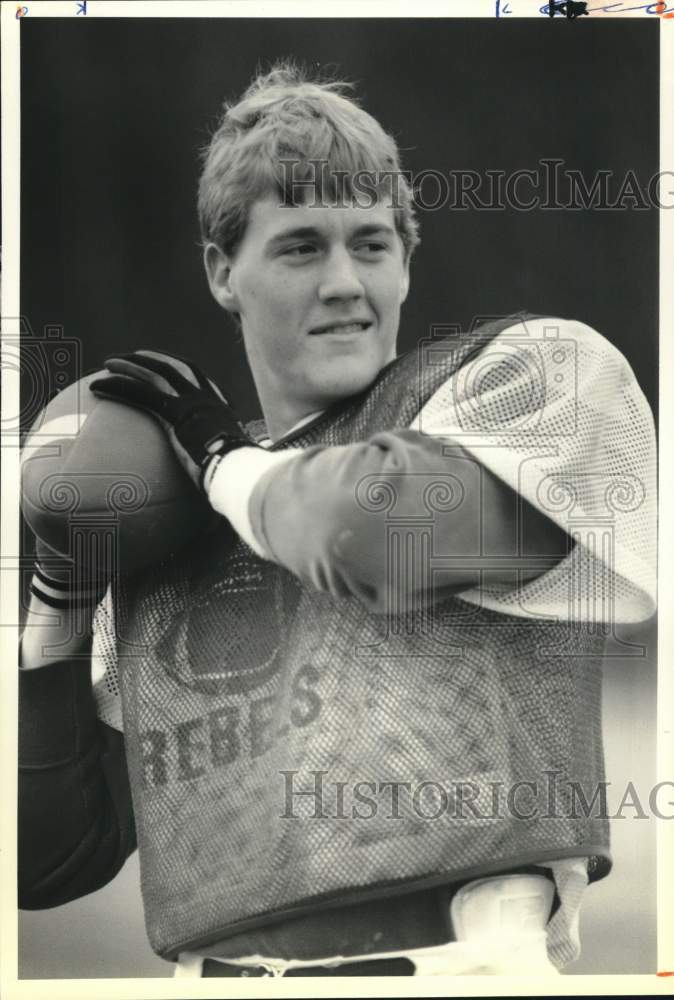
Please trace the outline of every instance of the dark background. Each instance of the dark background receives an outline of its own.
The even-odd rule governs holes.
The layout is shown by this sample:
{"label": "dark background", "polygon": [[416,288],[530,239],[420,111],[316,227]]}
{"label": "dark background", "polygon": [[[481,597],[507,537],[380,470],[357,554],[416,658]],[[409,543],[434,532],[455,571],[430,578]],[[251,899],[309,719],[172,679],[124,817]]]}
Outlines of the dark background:
{"label": "dark background", "polygon": [[[236,98],[256,70],[281,56],[295,56],[312,66],[334,64],[340,74],[355,81],[363,104],[399,140],[407,169],[421,171],[537,169],[540,159],[558,157],[591,180],[596,170],[613,170],[619,181],[633,169],[644,186],[658,168],[659,19],[414,20],[172,19],[21,19],[22,129],[22,311],[34,332],[21,351],[24,365],[46,325],[60,326],[72,352],[41,381],[32,367],[24,381],[24,422],[30,423],[61,372],[65,382],[100,366],[107,353],[143,347],[186,353],[227,388],[246,419],[258,412],[239,336],[210,296],[202,267],[195,207],[200,148],[207,142],[225,97]],[[451,211],[420,212],[423,242],[415,254],[411,293],[403,312],[400,347],[408,350],[437,323],[469,324],[475,315],[507,313],[521,308],[582,319],[622,349],[654,406],[657,386],[658,228],[656,211]],[[172,976],[173,966],[153,956],[144,933],[137,858],[134,854],[113,884],[56,910],[20,914],[20,973],[23,978]],[[614,873],[588,891],[581,915],[582,955],[568,973],[643,973],[655,971],[655,819],[612,824]],[[643,792],[654,780],[656,705],[654,624],[648,623],[626,639],[645,645],[645,659],[606,658],[604,693],[604,732],[607,772],[618,797],[629,779]],[[42,354],[56,360],[58,337]],[[79,365],[73,366],[72,341],[80,345]]]}
{"label": "dark background", "polygon": [[[634,170],[644,187],[658,168],[658,25],[650,21],[544,18],[524,20],[364,19],[187,19],[23,20],[21,26],[22,126],[22,311],[37,336],[46,324],[63,325],[65,337],[82,341],[81,371],[97,369],[109,351],[161,348],[188,355],[227,388],[246,420],[259,414],[239,335],[210,296],[202,266],[195,206],[200,150],[215,127],[223,99],[238,96],[257,68],[281,56],[295,56],[315,68],[335,65],[340,75],[354,81],[363,104],[399,140],[407,170],[536,170],[542,157],[559,157],[590,181],[597,169],[615,171],[614,193],[627,170]],[[402,315],[400,349],[412,348],[437,322],[469,325],[474,315],[507,313],[520,309],[581,319],[597,329],[624,351],[652,404],[657,384],[658,230],[656,210],[562,211],[454,211],[449,208],[420,212],[422,243],[413,260],[411,293]],[[66,381],[81,374],[66,367]]]}

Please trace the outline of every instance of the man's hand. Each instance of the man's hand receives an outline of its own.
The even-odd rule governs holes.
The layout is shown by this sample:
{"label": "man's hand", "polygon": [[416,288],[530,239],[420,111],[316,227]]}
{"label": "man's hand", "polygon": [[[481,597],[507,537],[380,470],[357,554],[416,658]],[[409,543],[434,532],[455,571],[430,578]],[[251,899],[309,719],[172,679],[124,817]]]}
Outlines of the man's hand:
{"label": "man's hand", "polygon": [[224,456],[234,449],[254,444],[236,417],[230,404],[220,390],[196,367],[183,359],[165,353],[139,351],[131,354],[112,357],[106,360],[106,367],[112,374],[91,383],[91,389],[99,396],[140,408],[158,419],[166,431],[179,460],[198,489],[204,490],[204,476],[212,458],[216,455]]}

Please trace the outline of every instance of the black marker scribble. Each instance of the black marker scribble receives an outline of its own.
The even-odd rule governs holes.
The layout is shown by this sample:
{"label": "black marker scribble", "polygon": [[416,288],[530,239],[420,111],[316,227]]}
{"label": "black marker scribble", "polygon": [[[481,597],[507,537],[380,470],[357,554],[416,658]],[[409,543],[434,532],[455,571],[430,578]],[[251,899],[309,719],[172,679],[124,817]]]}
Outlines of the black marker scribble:
{"label": "black marker scribble", "polygon": [[552,19],[558,14],[565,16],[568,19],[574,19],[579,16],[590,14],[587,10],[587,3],[582,0],[552,0],[547,6],[547,12]]}

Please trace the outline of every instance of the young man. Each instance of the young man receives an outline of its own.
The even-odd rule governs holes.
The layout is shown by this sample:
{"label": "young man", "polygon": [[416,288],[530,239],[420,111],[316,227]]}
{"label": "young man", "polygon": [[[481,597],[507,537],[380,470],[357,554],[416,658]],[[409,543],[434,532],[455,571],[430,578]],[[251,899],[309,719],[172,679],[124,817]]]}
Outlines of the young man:
{"label": "young man", "polygon": [[396,338],[418,232],[395,142],[335,84],[311,82],[282,65],[254,82],[238,104],[228,107],[206,155],[199,200],[207,277],[213,297],[239,323],[265,421],[242,429],[223,395],[190,363],[151,350],[111,359],[94,392],[149,411],[162,422],[188,474],[222,518],[197,544],[130,580],[115,581],[96,613],[92,656],[95,684],[82,658],[49,658],[59,630],[38,628],[39,614],[61,607],[61,635],[68,635],[68,606],[86,596],[70,590],[68,568],[46,559],[34,578],[32,614],[22,645],[21,903],[29,909],[57,905],[99,887],[114,876],[139,840],[147,928],[152,946],[187,975],[312,975],[553,972],[578,954],[577,922],[584,887],[610,870],[607,820],[589,807],[603,777],[600,718],[601,654],[612,623],[647,619],[654,607],[654,452],[652,416],[626,361],[602,336],[581,323],[524,315],[487,322],[472,336],[427,342],[419,353],[397,357]]}

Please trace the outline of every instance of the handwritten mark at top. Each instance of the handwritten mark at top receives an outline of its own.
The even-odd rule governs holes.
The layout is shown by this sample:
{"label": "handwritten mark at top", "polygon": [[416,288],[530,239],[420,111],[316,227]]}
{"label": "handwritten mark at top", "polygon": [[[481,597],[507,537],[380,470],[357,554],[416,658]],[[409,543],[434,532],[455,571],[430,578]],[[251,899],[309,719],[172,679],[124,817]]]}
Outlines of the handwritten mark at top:
{"label": "handwritten mark at top", "polygon": [[547,5],[547,13],[552,19],[558,14],[564,15],[568,19],[574,19],[579,16],[588,15],[587,7],[587,3],[582,0],[552,0]]}
{"label": "handwritten mark at top", "polygon": [[17,19],[24,17],[28,15],[28,7],[24,6],[17,6],[15,16],[16,20]]}
{"label": "handwritten mark at top", "polygon": [[[649,0],[649,2],[626,6],[622,0],[615,2],[595,5],[581,13],[599,15],[603,14],[614,15],[632,13],[640,11],[647,15],[656,15],[662,18],[670,18],[674,13],[674,6],[668,6],[667,0]],[[556,13],[565,13],[560,9],[564,4],[545,3],[539,8],[539,12],[550,17],[554,17]],[[557,11],[551,10],[555,6]],[[587,7],[587,3],[582,6]]]}
{"label": "handwritten mark at top", "polygon": [[507,15],[511,14],[510,4],[507,1],[502,4],[502,0],[496,0],[495,7],[495,14],[497,18]]}
{"label": "handwritten mark at top", "polygon": [[674,13],[671,12],[667,13],[667,5],[665,0],[658,0],[652,5],[654,8],[653,13],[663,18],[671,19],[674,18]]}
{"label": "handwritten mark at top", "polygon": [[82,0],[82,2],[77,2],[77,7],[76,16],[82,14],[86,16],[87,14],[87,0]]}

